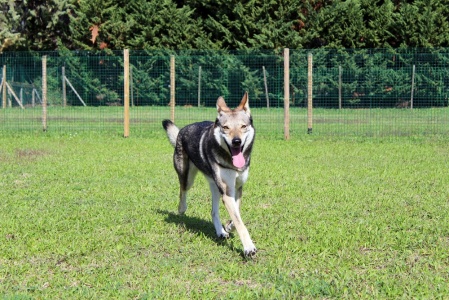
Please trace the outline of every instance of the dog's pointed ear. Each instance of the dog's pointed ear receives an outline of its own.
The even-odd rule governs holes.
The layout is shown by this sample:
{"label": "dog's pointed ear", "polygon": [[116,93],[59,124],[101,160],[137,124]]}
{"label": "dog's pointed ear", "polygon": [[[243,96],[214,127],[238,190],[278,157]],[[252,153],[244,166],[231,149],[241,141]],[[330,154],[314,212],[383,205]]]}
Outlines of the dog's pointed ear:
{"label": "dog's pointed ear", "polygon": [[220,115],[221,112],[226,112],[230,111],[230,110],[225,101],[223,97],[221,95],[217,100],[217,101],[216,105],[218,114]]}
{"label": "dog's pointed ear", "polygon": [[250,114],[250,111],[248,97],[248,92],[245,92],[244,96],[243,96],[241,101],[237,109],[245,110],[248,113],[246,114]]}

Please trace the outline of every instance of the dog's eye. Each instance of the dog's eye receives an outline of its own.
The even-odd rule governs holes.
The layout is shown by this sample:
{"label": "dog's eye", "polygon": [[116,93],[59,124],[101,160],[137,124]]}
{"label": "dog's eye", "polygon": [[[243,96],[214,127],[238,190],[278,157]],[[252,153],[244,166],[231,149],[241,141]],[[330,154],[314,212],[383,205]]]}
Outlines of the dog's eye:
{"label": "dog's eye", "polygon": [[227,126],[223,126],[223,128],[222,126],[223,130],[228,130],[230,128]]}
{"label": "dog's eye", "polygon": [[246,129],[247,126],[246,125],[242,125],[241,127],[242,129]]}

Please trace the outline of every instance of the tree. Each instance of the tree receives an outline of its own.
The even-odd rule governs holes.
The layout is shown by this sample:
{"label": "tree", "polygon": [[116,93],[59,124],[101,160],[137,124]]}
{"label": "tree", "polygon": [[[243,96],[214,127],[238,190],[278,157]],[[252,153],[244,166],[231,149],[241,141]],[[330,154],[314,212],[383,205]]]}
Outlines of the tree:
{"label": "tree", "polygon": [[307,1],[306,6],[302,8],[300,33],[303,38],[303,46],[307,48],[318,48],[322,47],[333,48],[376,48],[419,47],[449,47],[449,22],[447,16],[449,12],[449,6],[442,0],[417,0],[411,1],[393,0],[349,0],[345,1],[341,0],[331,1]]}
{"label": "tree", "polygon": [[393,21],[393,11],[394,7],[391,1],[350,0],[346,1],[322,1],[310,2],[305,6],[302,16],[302,24],[304,24],[300,32],[304,39],[304,45],[308,48],[318,48],[322,47],[333,48],[365,48],[388,47],[387,40],[391,35],[390,31]]}
{"label": "tree", "polygon": [[203,48],[212,46],[208,37],[203,33],[201,20],[197,20],[191,17],[193,10],[186,6],[179,8],[170,0],[154,1],[137,0],[133,1],[91,0],[79,0],[76,6],[76,12],[71,18],[70,27],[74,48],[87,50],[120,49],[128,48],[133,49],[180,49]]}
{"label": "tree", "polygon": [[396,8],[395,19],[394,34],[397,39],[393,42],[394,46],[409,47],[425,47],[429,48],[436,47],[449,47],[449,22],[447,17],[449,14],[449,6],[446,1],[432,0],[416,0],[411,3],[399,3]]}
{"label": "tree", "polygon": [[298,33],[299,23],[299,12],[303,2],[299,0],[290,0],[280,1],[272,0],[264,1],[208,0],[204,1],[186,0],[177,2],[179,7],[186,5],[195,9],[193,16],[204,21],[204,29],[207,35],[211,38],[214,45],[221,49],[272,49],[288,47],[295,48],[302,48],[301,38]]}
{"label": "tree", "polygon": [[68,31],[69,16],[72,11],[72,6],[69,0],[63,0],[41,1],[38,0],[24,1],[0,0],[0,40],[2,43],[0,47],[0,51],[5,49],[12,50],[52,50],[57,49],[60,44],[67,45],[68,41],[65,37],[69,36]]}

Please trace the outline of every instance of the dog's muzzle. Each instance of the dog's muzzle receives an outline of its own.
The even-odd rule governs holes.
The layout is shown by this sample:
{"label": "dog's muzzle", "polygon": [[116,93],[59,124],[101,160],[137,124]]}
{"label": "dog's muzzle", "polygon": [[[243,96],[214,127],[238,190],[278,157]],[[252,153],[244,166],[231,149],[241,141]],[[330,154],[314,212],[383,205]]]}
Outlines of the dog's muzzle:
{"label": "dog's muzzle", "polygon": [[232,141],[232,147],[236,147],[235,148],[240,146],[242,142],[240,138],[233,138]]}

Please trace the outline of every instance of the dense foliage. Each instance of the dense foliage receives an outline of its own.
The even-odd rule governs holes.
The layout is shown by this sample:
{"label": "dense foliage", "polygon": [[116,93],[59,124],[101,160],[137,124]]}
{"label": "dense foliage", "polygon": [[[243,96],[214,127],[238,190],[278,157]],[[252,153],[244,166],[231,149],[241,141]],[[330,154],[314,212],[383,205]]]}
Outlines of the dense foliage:
{"label": "dense foliage", "polygon": [[71,50],[116,49],[236,49],[259,48],[266,49],[285,48],[317,48],[321,47],[336,48],[449,47],[449,6],[445,0],[321,0],[247,1],[225,0],[151,0],[116,1],[108,0],[82,0],[22,1],[0,0],[0,40],[4,50],[52,50],[66,48]]}
{"label": "dense foliage", "polygon": [[[443,48],[449,47],[449,7],[446,0],[346,0],[285,0],[281,1],[189,0],[134,1],[90,0],[15,1],[0,0],[0,51],[11,56],[0,55],[0,63],[9,65],[7,77],[39,86],[39,75],[29,75],[30,66],[13,58],[15,51],[59,50],[48,67],[53,76],[49,82],[51,92],[60,90],[59,72],[62,66],[66,66],[66,74],[77,90],[89,105],[120,104],[123,84],[121,50],[125,48],[131,49],[132,94],[136,105],[166,105],[169,100],[169,55],[176,54],[176,82],[177,103],[183,105],[212,105],[216,94],[238,100],[243,89],[249,91],[252,99],[263,105],[267,97],[280,106],[283,102],[282,48],[291,48],[291,89],[292,105],[303,106],[307,95],[307,51],[314,49],[314,102],[316,106],[338,107],[338,93],[342,94],[344,107],[387,107],[406,105],[411,93],[412,66],[416,64],[415,106],[447,106],[449,96],[448,52]],[[80,101],[74,97],[70,104],[79,105]],[[38,63],[38,56],[33,63],[33,69]],[[62,101],[55,93],[55,101]],[[200,99],[199,92],[207,96]]]}

